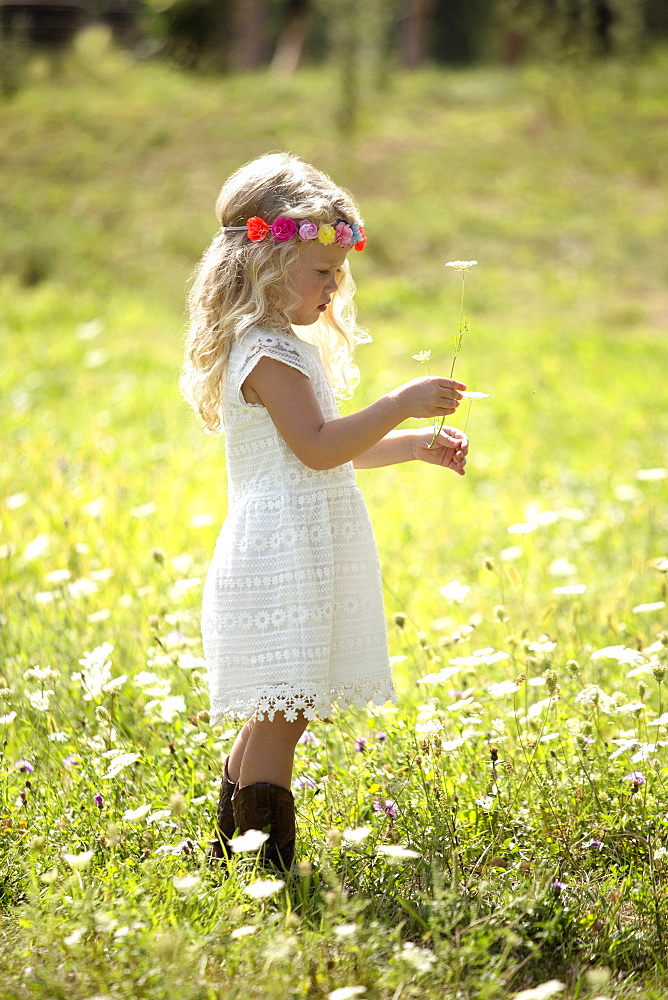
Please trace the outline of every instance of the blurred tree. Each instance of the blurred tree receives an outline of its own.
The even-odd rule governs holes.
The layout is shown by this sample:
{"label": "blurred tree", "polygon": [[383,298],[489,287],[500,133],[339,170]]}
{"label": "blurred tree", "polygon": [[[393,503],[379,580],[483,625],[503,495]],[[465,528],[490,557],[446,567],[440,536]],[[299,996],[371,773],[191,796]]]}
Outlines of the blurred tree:
{"label": "blurred tree", "polygon": [[278,38],[271,64],[271,70],[282,75],[288,75],[296,71],[302,61],[309,23],[310,7],[310,0],[286,0],[285,19]]}
{"label": "blurred tree", "polygon": [[433,17],[436,4],[434,0],[403,0],[399,16],[398,46],[402,61],[405,67],[413,69],[421,65],[430,57],[430,46],[429,41],[430,31],[433,27]]}
{"label": "blurred tree", "polygon": [[640,48],[644,35],[643,0],[496,0],[496,18],[500,33],[500,53],[503,61],[511,65],[525,56],[560,60],[575,59],[582,61],[598,56],[611,54],[630,55]]}
{"label": "blurred tree", "polygon": [[267,11],[267,0],[232,0],[232,34],[233,38],[232,53],[232,62],[235,67],[244,70],[256,70],[266,63],[268,52],[266,33]]}

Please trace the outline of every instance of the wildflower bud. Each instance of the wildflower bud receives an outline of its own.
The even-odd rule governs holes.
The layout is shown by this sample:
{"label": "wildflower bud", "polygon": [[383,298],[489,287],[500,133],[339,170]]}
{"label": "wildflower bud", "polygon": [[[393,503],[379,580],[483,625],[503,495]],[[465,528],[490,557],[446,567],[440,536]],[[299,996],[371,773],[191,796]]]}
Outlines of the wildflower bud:
{"label": "wildflower bud", "polygon": [[489,746],[491,761],[495,763],[498,759],[498,746]]}
{"label": "wildflower bud", "polygon": [[209,723],[210,719],[210,714],[207,710],[203,710],[199,712],[197,717],[199,722]]}
{"label": "wildflower bud", "polygon": [[312,875],[313,869],[311,862],[307,858],[298,862],[297,867],[298,874],[302,877],[308,877]]}
{"label": "wildflower bud", "polygon": [[400,629],[404,629],[406,622],[406,615],[403,613],[396,613],[394,616],[394,622],[396,626]]}
{"label": "wildflower bud", "polygon": [[159,616],[153,614],[148,617],[148,621],[149,627],[153,629],[157,629],[159,625]]}
{"label": "wildflower bud", "polygon": [[46,836],[33,836],[30,841],[30,849],[36,852],[40,852],[44,848],[46,841]]}
{"label": "wildflower bud", "polygon": [[580,671],[580,666],[576,660],[571,659],[566,662],[566,669],[568,673],[572,676],[577,676]]}
{"label": "wildflower bud", "polygon": [[97,705],[95,709],[95,715],[96,719],[100,722],[107,722],[111,720],[110,715],[106,708],[101,705]]}
{"label": "wildflower bud", "polygon": [[509,615],[506,609],[503,605],[496,605],[493,611],[494,617],[497,621],[501,622],[505,622],[509,621]]}
{"label": "wildflower bud", "polygon": [[337,893],[331,890],[325,893],[325,900],[328,905],[332,906],[336,904],[337,900]]}
{"label": "wildflower bud", "polygon": [[662,665],[658,664],[653,667],[653,675],[656,681],[660,684],[662,683],[665,677],[667,668]]}
{"label": "wildflower bud", "polygon": [[424,632],[418,632],[417,636],[419,643],[422,649],[428,649],[428,638]]}
{"label": "wildflower bud", "polygon": [[515,680],[515,685],[520,686],[525,683],[526,678],[526,674],[522,674],[518,675]]}
{"label": "wildflower bud", "polygon": [[663,631],[658,634],[658,637],[662,645],[666,648],[668,648],[668,631]]}
{"label": "wildflower bud", "polygon": [[555,670],[548,669],[543,673],[543,677],[546,683],[547,690],[550,695],[554,694],[558,689],[558,676]]}
{"label": "wildflower bud", "polygon": [[494,560],[490,557],[486,557],[484,560],[484,564],[485,568],[489,571],[495,571],[496,568]]}
{"label": "wildflower bud", "polygon": [[187,810],[187,804],[184,797],[180,791],[176,791],[171,796],[169,804],[173,814],[176,816],[183,816]]}
{"label": "wildflower bud", "polygon": [[644,681],[638,681],[638,692],[640,699],[643,699],[645,695],[647,690],[647,686]]}
{"label": "wildflower bud", "polygon": [[157,564],[162,565],[164,564],[165,558],[164,552],[161,549],[155,548],[152,551],[152,557]]}
{"label": "wildflower bud", "polygon": [[331,828],[327,834],[327,838],[329,842],[332,846],[337,846],[341,842],[342,836],[340,831],[335,828]]}

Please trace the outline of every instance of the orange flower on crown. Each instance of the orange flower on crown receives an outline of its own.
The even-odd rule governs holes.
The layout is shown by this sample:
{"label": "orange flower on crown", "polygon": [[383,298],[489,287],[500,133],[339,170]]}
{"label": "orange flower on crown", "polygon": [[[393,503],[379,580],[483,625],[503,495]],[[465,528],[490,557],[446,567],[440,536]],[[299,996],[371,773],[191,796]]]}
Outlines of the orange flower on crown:
{"label": "orange flower on crown", "polygon": [[363,225],[359,225],[358,229],[361,238],[354,244],[354,249],[357,251],[363,251],[366,246],[367,240],[365,232]]}
{"label": "orange flower on crown", "polygon": [[270,226],[265,221],[259,217],[250,217],[247,222],[246,225],[248,237],[251,241],[256,242],[262,241],[270,230]]}

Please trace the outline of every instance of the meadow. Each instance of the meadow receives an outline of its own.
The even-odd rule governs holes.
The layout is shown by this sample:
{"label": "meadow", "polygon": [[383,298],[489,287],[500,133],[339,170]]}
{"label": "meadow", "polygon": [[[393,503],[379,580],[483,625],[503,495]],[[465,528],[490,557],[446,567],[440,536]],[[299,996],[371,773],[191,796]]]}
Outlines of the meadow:
{"label": "meadow", "polygon": [[[101,32],[88,32],[55,77],[36,61],[16,96],[1,103],[0,406],[4,443],[0,457],[0,995],[3,1000],[245,1000],[252,997],[385,1000],[414,998],[660,1000],[668,987],[668,697],[668,527],[667,288],[668,52],[655,50],[634,61],[392,74],[382,94],[368,80],[357,130],[336,132],[337,76],[330,66],[289,78],[191,76],[113,51]],[[204,436],[177,392],[187,279],[216,228],[213,206],[221,182],[239,164],[270,149],[289,149],[316,163],[356,194],[370,243],[353,261],[360,320],[374,339],[358,349],[361,384],[342,410],[357,408],[424,370],[412,356],[430,349],[430,370],[449,373],[459,317],[460,279],[446,261],[477,260],[466,279],[467,330],[454,374],[490,397],[461,408],[457,422],[472,439],[466,478],[415,464],[358,473],[379,542],[398,705],[342,713],[312,726],[298,750],[295,787],[299,818],[298,869],[283,880],[261,871],[250,852],[218,871],[205,863],[222,763],[240,723],[210,728],[198,620],[202,581],[225,510],[224,439]]]}

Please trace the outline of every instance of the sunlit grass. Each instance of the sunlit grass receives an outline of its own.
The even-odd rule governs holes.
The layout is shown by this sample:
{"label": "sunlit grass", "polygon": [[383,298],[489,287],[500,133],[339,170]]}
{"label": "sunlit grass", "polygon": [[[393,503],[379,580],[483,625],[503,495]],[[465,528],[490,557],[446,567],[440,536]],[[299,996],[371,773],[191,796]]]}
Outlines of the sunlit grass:
{"label": "sunlit grass", "polygon": [[[558,996],[663,997],[668,862],[666,738],[667,454],[664,231],[665,55],[631,67],[602,63],[585,78],[538,69],[397,75],[391,95],[370,95],[359,134],[344,145],[333,134],[327,71],[277,83],[263,78],[187,79],[160,65],[132,64],[90,35],[58,84],[36,76],[0,114],[7,145],[0,199],[11,225],[2,244],[1,509],[0,824],[3,997],[216,998],[326,996],[339,989],[363,997],[505,997],[556,978],[568,985]],[[457,361],[457,375],[490,397],[471,411],[469,474],[462,480],[421,464],[360,473],[380,548],[399,707],[335,715],[333,726],[319,722],[298,749],[299,873],[270,885],[248,850],[235,855],[229,875],[204,865],[221,765],[237,729],[210,730],[198,624],[201,584],[225,508],[224,441],[203,436],[177,395],[185,281],[214,227],[213,200],[226,173],[267,148],[289,148],[317,161],[359,197],[369,233],[369,251],[355,261],[360,317],[375,339],[358,351],[363,383],[347,407],[362,405],[415,373],[415,354],[429,347],[431,372],[449,371],[461,302],[442,266],[451,257],[480,260],[465,303],[475,322]]]}

